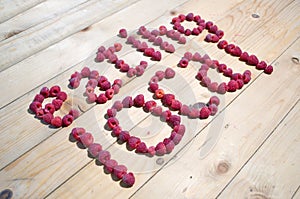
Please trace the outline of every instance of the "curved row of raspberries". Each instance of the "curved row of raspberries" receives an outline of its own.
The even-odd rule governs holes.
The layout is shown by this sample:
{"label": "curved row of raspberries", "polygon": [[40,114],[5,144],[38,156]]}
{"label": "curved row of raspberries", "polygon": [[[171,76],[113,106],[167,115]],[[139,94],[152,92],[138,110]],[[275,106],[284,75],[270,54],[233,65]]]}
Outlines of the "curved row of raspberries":
{"label": "curved row of raspberries", "polygon": [[[176,115],[172,115],[171,110],[162,111],[162,107],[158,106],[155,101],[151,100],[145,102],[144,95],[140,94],[133,98],[130,96],[125,97],[122,101],[116,101],[111,108],[107,110],[107,121],[106,126],[112,131],[112,135],[117,138],[119,142],[123,143],[127,143],[127,145],[131,150],[135,150],[136,153],[145,154],[149,156],[157,155],[161,156],[168,153],[171,153],[174,148],[181,140],[185,132],[185,126],[180,124],[181,120],[180,116]],[[131,108],[132,106],[143,109],[144,111],[160,117],[161,121],[166,122],[172,129],[171,135],[160,142],[155,146],[147,147],[145,143],[139,138],[135,136],[131,136],[128,131],[122,129],[117,118],[116,117],[118,112],[125,108]]]}
{"label": "curved row of raspberries", "polygon": [[[60,87],[56,85],[57,86],[52,86],[50,89],[46,87],[43,87],[40,91],[40,93],[35,96],[32,103],[30,104],[29,108],[31,112],[35,114],[37,118],[41,119],[44,123],[49,124],[53,127],[66,127],[70,125],[73,121],[75,119],[80,116],[79,115],[79,111],[75,110],[76,109],[71,109],[69,113],[61,118],[60,116],[54,116],[54,112],[59,110],[62,106],[64,101],[67,99],[67,95],[65,92],[61,91]],[[43,105],[44,99],[49,98],[49,97],[54,98],[51,103],[47,103],[43,108]]]}
{"label": "curved row of raspberries", "polygon": [[127,187],[132,187],[135,182],[135,178],[133,173],[131,172],[127,172],[127,167],[124,165],[118,164],[117,160],[111,159],[111,155],[108,150],[104,150],[102,149],[102,145],[99,144],[94,142],[94,138],[91,133],[87,132],[84,128],[78,127],[77,128],[73,128],[71,134],[76,141],[80,142],[83,146],[87,148],[89,153],[92,157],[97,159],[102,165],[104,165],[105,172],[114,175],[117,179],[122,180],[122,183]]}

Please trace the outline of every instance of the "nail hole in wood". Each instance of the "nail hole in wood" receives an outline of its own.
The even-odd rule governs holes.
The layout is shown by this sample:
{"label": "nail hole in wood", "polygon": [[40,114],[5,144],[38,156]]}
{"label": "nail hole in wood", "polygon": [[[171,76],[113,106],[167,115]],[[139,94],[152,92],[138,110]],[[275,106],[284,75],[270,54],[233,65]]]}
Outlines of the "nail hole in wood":
{"label": "nail hole in wood", "polygon": [[156,164],[161,165],[164,163],[164,159],[163,158],[159,158],[156,160]]}
{"label": "nail hole in wood", "polygon": [[253,13],[251,16],[254,18],[260,18],[260,15],[257,13]]}
{"label": "nail hole in wood", "polygon": [[292,59],[293,63],[298,64],[299,64],[299,57],[293,56]]}

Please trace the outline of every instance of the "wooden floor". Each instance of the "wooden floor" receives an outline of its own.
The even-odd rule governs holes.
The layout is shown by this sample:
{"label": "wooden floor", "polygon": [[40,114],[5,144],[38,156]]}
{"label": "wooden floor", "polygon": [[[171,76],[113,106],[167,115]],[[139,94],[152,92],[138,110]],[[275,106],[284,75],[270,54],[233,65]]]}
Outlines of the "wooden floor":
{"label": "wooden floor", "polygon": [[[300,0],[294,0],[229,0],[225,1],[183,0],[121,0],[117,1],[105,0],[0,0],[0,77],[1,87],[0,110],[0,141],[0,190],[11,189],[14,198],[185,198],[191,199],[206,198],[300,198],[300,62]],[[213,58],[229,65],[238,73],[248,69],[254,74],[251,82],[237,92],[220,95],[221,103],[218,114],[206,120],[194,120],[182,118],[187,130],[184,138],[171,154],[160,157],[155,156],[151,158],[138,155],[125,149],[124,145],[119,145],[104,127],[105,121],[103,117],[106,110],[116,100],[121,99],[125,96],[143,93],[150,100],[150,94],[147,90],[148,79],[159,69],[166,66],[172,67],[177,72],[175,80],[165,80],[160,83],[173,92],[186,103],[206,102],[212,94],[194,79],[195,71],[192,66],[181,70],[176,65],[185,51],[205,52]],[[187,45],[175,46],[182,49],[171,55],[164,53],[162,62],[156,63],[142,56],[132,48],[127,50],[127,59],[133,61],[140,58],[148,60],[150,65],[144,76],[130,79],[107,63],[95,63],[94,59],[97,48],[101,45],[107,46],[121,40],[117,35],[120,28],[125,28],[132,31],[143,25],[150,29],[165,25],[171,29],[171,19],[181,13],[186,14],[190,12],[198,14],[205,19],[215,22],[225,33],[225,39],[238,45],[244,50],[252,53],[274,66],[273,75],[267,75],[238,61],[217,48],[215,44],[209,44],[203,41],[205,33],[197,37],[189,36]],[[64,104],[64,112],[72,105],[82,111],[80,116],[70,127],[55,129],[43,124],[28,112],[28,107],[33,98],[44,85],[50,87],[57,84],[69,94],[68,104]],[[136,175],[136,182],[132,188],[123,188],[107,174],[103,173],[103,167],[87,156],[87,152],[69,140],[70,129],[81,126],[93,133],[95,139],[111,152],[113,158],[128,167]],[[126,84],[113,99],[104,105],[88,105],[83,96],[84,85],[75,90],[68,89],[68,80],[71,74],[86,65],[99,71],[110,78],[122,78]],[[138,135],[143,134],[149,142],[156,141],[162,133],[147,137],[147,132],[156,129],[159,133],[171,131],[165,125],[136,109],[121,112],[119,119],[122,125]]]}

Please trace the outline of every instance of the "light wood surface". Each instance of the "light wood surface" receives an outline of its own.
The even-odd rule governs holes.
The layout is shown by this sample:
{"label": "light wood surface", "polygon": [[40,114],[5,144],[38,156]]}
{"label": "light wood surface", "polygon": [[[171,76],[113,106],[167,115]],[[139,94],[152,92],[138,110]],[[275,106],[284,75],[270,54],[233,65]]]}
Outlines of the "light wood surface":
{"label": "light wood surface", "polygon": [[[0,138],[2,142],[0,149],[0,191],[10,188],[13,192],[13,198],[190,198],[299,198],[300,172],[299,124],[300,74],[300,2],[296,0],[243,1],[239,0],[220,1],[176,0],[171,1],[145,0],[100,1],[94,0],[58,1],[54,0],[38,1],[15,1],[0,1],[0,78],[2,94],[0,100]],[[206,120],[192,120],[182,116],[183,123],[187,125],[187,131],[182,141],[171,154],[151,158],[137,155],[126,150],[124,145],[117,144],[109,132],[104,129],[106,109],[110,107],[115,100],[121,100],[125,96],[143,92],[148,100],[152,96],[147,90],[148,79],[157,71],[169,66],[176,70],[176,79],[161,81],[163,86],[173,92],[188,105],[199,101],[206,102],[212,94],[194,79],[198,64],[183,70],[176,66],[184,51],[205,52],[239,72],[249,69],[253,74],[251,82],[240,91],[219,96],[221,100],[218,114]],[[197,37],[191,36],[188,40],[188,45],[179,45],[171,39],[177,49],[175,54],[163,53],[163,61],[156,63],[136,52],[117,36],[119,28],[125,28],[132,31],[143,25],[149,28],[157,28],[160,24],[171,28],[170,20],[180,13],[186,14],[190,12],[197,13],[205,19],[215,22],[225,33],[225,39],[238,45],[244,50],[253,53],[274,66],[274,72],[270,76],[242,63],[220,51],[215,45],[204,42],[205,33]],[[53,129],[43,124],[28,113],[27,109],[34,96],[44,86],[58,85],[70,95],[59,114],[65,114],[71,106],[80,108],[81,114],[72,125],[66,128]],[[123,188],[108,175],[103,172],[103,167],[96,165],[86,152],[68,140],[71,128],[81,126],[93,133],[95,140],[103,145],[119,163],[125,164],[136,175],[136,184],[131,188]],[[68,89],[68,80],[71,74],[86,65],[98,70],[110,79],[121,78],[125,84],[113,100],[103,105],[87,104],[82,94],[87,80],[83,80],[79,88],[75,90]],[[146,60],[151,65],[143,76],[131,79],[116,70],[110,63],[94,63],[95,52],[100,45],[110,45],[117,41],[121,42],[129,54],[125,56],[130,63],[137,64],[137,60]],[[129,129],[133,134],[146,136],[148,131],[155,132],[164,132],[146,139],[148,143],[156,143],[170,132],[170,128],[142,111],[137,109],[124,110],[118,115],[124,129]],[[216,76],[219,81],[228,80],[222,76]],[[253,18],[251,14],[258,14],[260,18]]]}

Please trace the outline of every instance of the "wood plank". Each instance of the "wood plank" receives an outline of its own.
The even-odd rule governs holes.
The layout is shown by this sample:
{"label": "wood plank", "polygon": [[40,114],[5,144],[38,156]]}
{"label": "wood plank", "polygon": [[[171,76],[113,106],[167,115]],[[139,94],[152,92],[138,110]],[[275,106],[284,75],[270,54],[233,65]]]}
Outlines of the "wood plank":
{"label": "wood plank", "polygon": [[267,141],[263,144],[249,161],[233,180],[220,195],[220,198],[237,198],[241,197],[248,198],[254,197],[277,198],[292,198],[292,196],[299,185],[299,181],[300,175],[299,171],[300,161],[300,136],[299,132],[300,126],[300,104],[299,100],[287,116],[275,130]]}
{"label": "wood plank", "polygon": [[38,24],[62,14],[75,7],[87,1],[88,0],[78,0],[74,1],[68,0],[64,1],[54,0],[49,0],[39,4],[34,7],[23,12],[22,11],[22,15],[18,15],[13,17],[6,21],[0,24],[0,41],[10,38]]}
{"label": "wood plank", "polygon": [[[10,39],[0,42],[0,52],[8,52],[8,54],[0,54],[0,72],[8,68],[12,65],[19,62],[24,59],[46,48],[50,45],[59,41],[85,28],[99,20],[104,18],[116,12],[117,11],[137,2],[139,0],[124,0],[116,2],[112,2],[108,0],[101,1],[93,0],[80,5],[73,9],[65,13],[61,16],[56,17],[18,34],[11,42]],[[99,14],[99,9],[101,11]],[[78,23],[73,23],[75,21]]]}
{"label": "wood plank", "polygon": [[293,199],[299,199],[300,197],[300,190],[299,192],[300,185],[297,190],[294,194],[292,198]]}
{"label": "wood plank", "polygon": [[30,8],[35,6],[42,2],[46,1],[44,0],[13,0],[15,1],[7,0],[2,0],[0,3],[0,23],[1,23],[25,11]]}
{"label": "wood plank", "polygon": [[[299,38],[277,61],[276,70],[270,77],[260,76],[237,98],[224,110],[224,122],[219,124],[223,127],[220,133],[221,136],[214,148],[204,159],[200,159],[200,151],[210,132],[209,126],[202,132],[196,138],[187,152],[182,154],[178,153],[175,162],[170,162],[132,196],[132,198],[139,198],[150,194],[153,198],[165,196],[172,198],[215,198],[218,194],[247,161],[274,129],[274,128],[288,112],[291,106],[296,103],[299,98],[300,88],[299,67],[291,61],[291,57],[294,53],[299,51],[300,41]],[[170,186],[170,182],[175,182]],[[157,189],[157,193],[152,191]],[[216,120],[217,123],[221,121]],[[141,178],[142,175],[137,178]]]}

